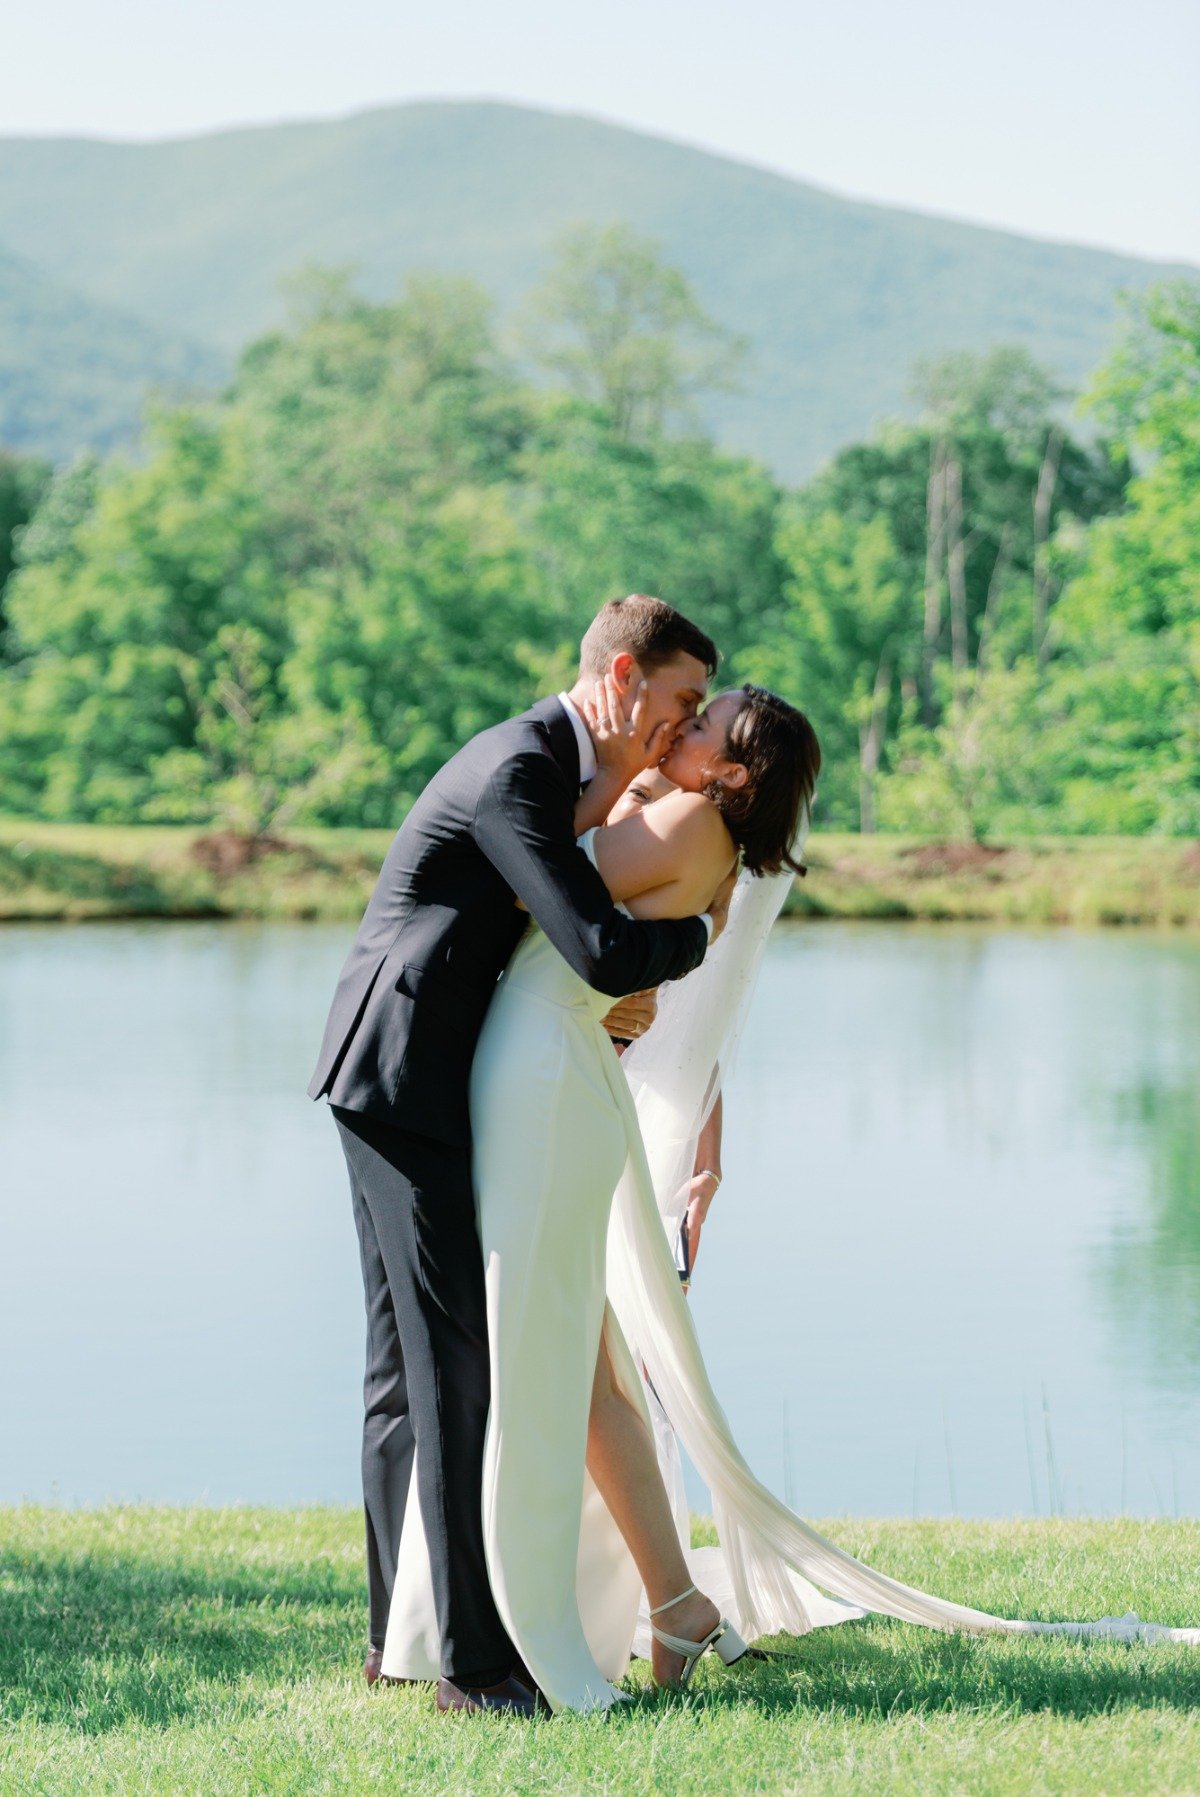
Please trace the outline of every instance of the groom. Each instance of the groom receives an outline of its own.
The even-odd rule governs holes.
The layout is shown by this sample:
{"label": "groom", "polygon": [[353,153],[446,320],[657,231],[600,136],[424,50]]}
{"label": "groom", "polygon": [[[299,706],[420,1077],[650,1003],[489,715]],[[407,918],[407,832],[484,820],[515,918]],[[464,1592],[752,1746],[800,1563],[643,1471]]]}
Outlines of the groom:
{"label": "groom", "polygon": [[585,708],[597,682],[606,678],[614,709],[628,711],[636,692],[641,696],[641,766],[658,759],[701,702],[718,660],[713,642],[695,625],[658,599],[637,595],[605,605],[583,637],[579,677],[571,690],[473,738],[431,779],[393,841],[338,983],[309,1095],[331,1104],[347,1162],[362,1265],[368,1325],[362,1462],[370,1601],[369,1683],[378,1678],[415,1443],[418,1497],[429,1551],[442,1654],[438,1709],[504,1709],[531,1714],[534,1701],[491,1595],[482,1535],[480,1478],[490,1389],[485,1292],[472,1189],[468,1081],[474,1049],[493,990],[527,923],[518,898],[576,972],[598,991],[620,997],[688,974],[724,923],[727,889],[708,917],[638,923],[617,910],[597,872],[575,842],[580,787],[595,777],[588,821],[601,821],[629,770],[601,764]]}

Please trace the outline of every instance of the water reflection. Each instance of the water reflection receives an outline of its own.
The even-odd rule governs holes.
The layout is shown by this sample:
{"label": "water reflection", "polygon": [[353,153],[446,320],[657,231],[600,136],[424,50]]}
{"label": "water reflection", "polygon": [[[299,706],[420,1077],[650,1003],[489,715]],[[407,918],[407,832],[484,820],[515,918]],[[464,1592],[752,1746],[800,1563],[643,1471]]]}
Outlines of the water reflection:
{"label": "water reflection", "polygon": [[[1151,937],[820,924],[788,929],[773,944],[729,1090],[726,1181],[706,1234],[692,1302],[718,1391],[753,1466],[808,1514],[1143,1509],[1200,1505],[1200,945]],[[190,925],[7,929],[0,941],[0,1502],[29,1497],[289,1502],[356,1499],[361,1300],[343,1170],[329,1119],[301,1096],[348,931],[342,927]]]}
{"label": "water reflection", "polygon": [[[1195,1091],[1200,954],[1195,943],[1151,938],[839,926],[833,932],[799,929],[779,941],[757,1002],[729,1115],[740,1158],[718,1264],[695,1288],[703,1326],[725,1332],[724,1369],[761,1459],[783,1485],[782,1417],[795,1444],[787,1473],[804,1509],[1027,1511],[1170,1507],[1173,1487],[1186,1505],[1200,1503],[1200,1376],[1171,1344],[1192,1336],[1193,1310],[1182,1327],[1177,1294],[1194,1291],[1194,1140],[1174,1116],[1131,1116],[1121,1097],[1139,1077],[1180,1095]],[[1095,1268],[1126,1268],[1141,1290],[1137,1306]],[[1163,1164],[1175,1168],[1173,1223],[1155,1200]],[[773,1352],[764,1351],[765,1318],[779,1318]],[[1159,1375],[1165,1347],[1175,1371],[1169,1392]],[[1152,1259],[1135,1245],[1157,1239]]]}
{"label": "water reflection", "polygon": [[1200,1380],[1200,1067],[1195,1077],[1180,1085],[1143,1084],[1119,1096],[1114,1115],[1122,1137],[1132,1136],[1142,1149],[1143,1180],[1138,1214],[1122,1220],[1097,1258],[1097,1282],[1110,1308],[1114,1330],[1123,1345],[1144,1364],[1148,1375],[1174,1392],[1192,1393]]}

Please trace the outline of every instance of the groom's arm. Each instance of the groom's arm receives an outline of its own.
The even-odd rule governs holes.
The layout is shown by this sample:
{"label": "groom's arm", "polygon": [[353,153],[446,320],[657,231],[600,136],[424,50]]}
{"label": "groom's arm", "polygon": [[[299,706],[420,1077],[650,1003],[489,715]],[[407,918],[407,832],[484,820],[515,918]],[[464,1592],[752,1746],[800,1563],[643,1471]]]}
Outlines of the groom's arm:
{"label": "groom's arm", "polygon": [[495,772],[482,793],[474,816],[474,834],[478,845],[569,964],[592,988],[619,997],[684,976],[701,962],[708,944],[708,929],[698,916],[680,920],[634,921],[618,911],[597,871],[576,844],[574,832],[574,798],[556,765],[544,755],[534,753],[512,757]]}

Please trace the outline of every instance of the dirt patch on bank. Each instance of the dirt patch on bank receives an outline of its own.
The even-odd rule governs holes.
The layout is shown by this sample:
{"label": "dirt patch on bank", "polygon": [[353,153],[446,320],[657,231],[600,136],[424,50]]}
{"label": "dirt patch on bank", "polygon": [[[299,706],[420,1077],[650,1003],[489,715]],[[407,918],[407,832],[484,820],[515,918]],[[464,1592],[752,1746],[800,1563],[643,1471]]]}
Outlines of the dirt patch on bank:
{"label": "dirt patch on bank", "polygon": [[905,871],[918,878],[946,877],[952,875],[977,875],[994,880],[1003,878],[1003,865],[1013,852],[1009,849],[974,843],[923,844],[902,850],[896,858],[903,863]]}
{"label": "dirt patch on bank", "polygon": [[269,835],[250,836],[231,831],[220,831],[200,836],[191,844],[190,853],[192,860],[217,879],[228,878],[272,856],[293,851],[293,845]]}

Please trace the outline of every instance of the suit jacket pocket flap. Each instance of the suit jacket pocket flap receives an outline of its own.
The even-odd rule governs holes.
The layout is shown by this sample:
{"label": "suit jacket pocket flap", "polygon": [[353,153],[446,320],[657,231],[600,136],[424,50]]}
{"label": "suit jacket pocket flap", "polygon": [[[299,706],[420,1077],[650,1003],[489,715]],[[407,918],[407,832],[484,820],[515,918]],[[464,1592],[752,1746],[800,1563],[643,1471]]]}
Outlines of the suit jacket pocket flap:
{"label": "suit jacket pocket flap", "polygon": [[410,998],[416,997],[427,969],[422,965],[406,963],[401,968],[395,982],[395,991]]}

